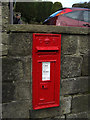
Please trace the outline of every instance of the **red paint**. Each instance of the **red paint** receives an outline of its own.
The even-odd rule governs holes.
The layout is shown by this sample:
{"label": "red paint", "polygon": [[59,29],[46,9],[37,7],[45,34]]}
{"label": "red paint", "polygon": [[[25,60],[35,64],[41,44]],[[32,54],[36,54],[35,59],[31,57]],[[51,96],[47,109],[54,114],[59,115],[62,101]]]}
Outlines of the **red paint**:
{"label": "red paint", "polygon": [[[32,98],[33,108],[34,110],[39,109],[53,107],[59,106],[60,88],[60,69],[61,51],[61,35],[59,34],[42,34],[34,33],[33,35],[33,39],[32,56],[32,80],[33,84],[32,89]],[[44,75],[44,72],[46,73]],[[45,76],[45,75],[46,74],[48,75]],[[49,75],[50,72],[50,77]],[[49,68],[50,66],[50,70]],[[44,70],[45,68],[45,71]],[[43,74],[43,77],[42,75]]]}
{"label": "red paint", "polygon": [[72,12],[72,10],[68,8],[64,10],[63,10],[59,13],[55,16],[57,16],[70,12]]}

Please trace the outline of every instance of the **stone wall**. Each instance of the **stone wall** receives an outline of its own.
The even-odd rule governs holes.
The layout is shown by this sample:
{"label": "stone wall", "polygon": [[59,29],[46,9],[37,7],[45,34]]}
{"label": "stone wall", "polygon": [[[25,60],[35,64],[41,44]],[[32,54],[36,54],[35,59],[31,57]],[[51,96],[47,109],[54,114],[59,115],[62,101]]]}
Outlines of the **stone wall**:
{"label": "stone wall", "polygon": [[[90,59],[89,51],[90,51],[89,47],[90,31],[88,28],[66,27],[49,26],[39,25],[15,25],[3,24],[2,37],[2,117],[5,118],[33,118],[54,119],[62,119],[62,118],[66,120],[69,118],[86,118],[90,117],[89,101],[90,97],[89,84],[89,79],[90,75],[89,70],[89,57]],[[37,110],[33,110],[32,107],[32,44],[33,40],[32,39],[32,34],[34,33],[46,33],[61,34],[61,41],[62,41],[61,45],[62,49],[61,50],[61,78],[60,99],[60,106],[58,107],[45,109]]]}

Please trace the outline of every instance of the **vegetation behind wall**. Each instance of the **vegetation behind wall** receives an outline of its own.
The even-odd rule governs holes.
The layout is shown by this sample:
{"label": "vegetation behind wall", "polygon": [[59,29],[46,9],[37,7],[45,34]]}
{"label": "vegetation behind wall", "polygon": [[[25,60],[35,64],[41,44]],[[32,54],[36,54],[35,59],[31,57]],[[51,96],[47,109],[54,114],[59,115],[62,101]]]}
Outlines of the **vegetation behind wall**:
{"label": "vegetation behind wall", "polygon": [[90,1],[88,2],[80,3],[76,3],[71,6],[73,7],[77,7],[86,8],[90,8]]}
{"label": "vegetation behind wall", "polygon": [[51,2],[18,2],[16,3],[15,12],[21,12],[23,20],[28,23],[33,23],[38,22],[36,23],[41,23],[51,14],[61,8],[62,8],[62,4],[59,2],[54,3],[54,4]]}

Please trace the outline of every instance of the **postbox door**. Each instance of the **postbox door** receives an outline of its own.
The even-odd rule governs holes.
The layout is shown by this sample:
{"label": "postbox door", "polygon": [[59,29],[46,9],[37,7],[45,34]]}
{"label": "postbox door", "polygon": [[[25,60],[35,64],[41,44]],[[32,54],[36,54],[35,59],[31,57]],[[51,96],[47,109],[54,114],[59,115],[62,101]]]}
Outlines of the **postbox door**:
{"label": "postbox door", "polygon": [[51,103],[55,103],[55,80],[54,82],[55,78],[55,61],[51,61],[47,60],[49,61],[39,61],[38,64],[38,69],[41,71],[38,72],[39,84],[39,98],[38,96],[39,100],[38,99],[39,102],[38,103],[39,105],[44,104]]}
{"label": "postbox door", "polygon": [[57,55],[57,54],[55,55],[38,55],[35,60],[36,61],[35,64],[36,62],[35,66],[36,64],[35,70],[34,72],[36,73],[35,76],[34,75],[36,82],[35,80],[35,85],[33,87],[34,89],[33,90],[35,94],[34,95],[35,100],[33,101],[35,102],[33,106],[34,109],[40,109],[44,108],[53,107],[59,106],[59,98],[60,82],[60,63],[58,62],[60,59]]}

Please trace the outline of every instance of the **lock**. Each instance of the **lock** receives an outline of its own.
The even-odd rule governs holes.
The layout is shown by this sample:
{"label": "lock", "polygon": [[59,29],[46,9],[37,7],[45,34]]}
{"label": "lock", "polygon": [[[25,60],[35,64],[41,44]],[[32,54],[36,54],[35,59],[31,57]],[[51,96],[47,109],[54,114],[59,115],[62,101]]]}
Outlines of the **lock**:
{"label": "lock", "polygon": [[48,88],[48,84],[43,83],[45,84],[41,83],[41,88],[43,89],[47,89]]}
{"label": "lock", "polygon": [[42,88],[44,88],[44,85],[42,85]]}

